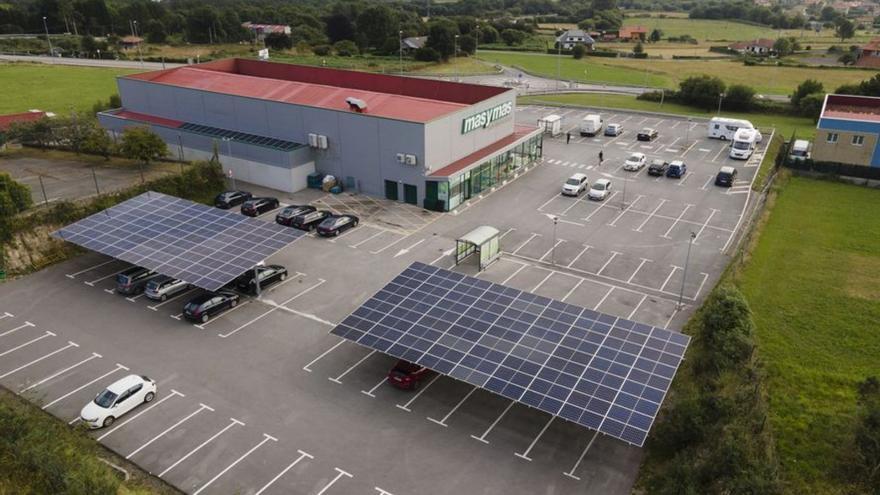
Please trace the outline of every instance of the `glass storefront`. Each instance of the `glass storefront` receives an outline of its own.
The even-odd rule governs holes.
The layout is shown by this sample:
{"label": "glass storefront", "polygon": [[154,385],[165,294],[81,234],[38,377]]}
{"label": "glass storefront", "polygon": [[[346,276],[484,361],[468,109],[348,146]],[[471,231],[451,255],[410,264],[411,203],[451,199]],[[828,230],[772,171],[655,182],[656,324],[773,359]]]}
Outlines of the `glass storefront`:
{"label": "glass storefront", "polygon": [[539,134],[520,143],[510,149],[488,159],[484,162],[452,177],[447,181],[427,181],[425,208],[440,211],[451,211],[475,195],[503,181],[521,169],[541,158],[543,136]]}

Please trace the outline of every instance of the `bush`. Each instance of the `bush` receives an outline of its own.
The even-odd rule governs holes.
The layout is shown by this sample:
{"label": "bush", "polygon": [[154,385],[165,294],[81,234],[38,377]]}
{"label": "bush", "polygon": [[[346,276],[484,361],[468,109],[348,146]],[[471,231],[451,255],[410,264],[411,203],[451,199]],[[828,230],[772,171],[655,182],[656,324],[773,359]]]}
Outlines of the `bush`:
{"label": "bush", "polygon": [[571,52],[574,59],[582,59],[586,52],[586,48],[582,45],[578,44],[572,48]]}
{"label": "bush", "polygon": [[333,46],[338,56],[349,57],[357,55],[360,52],[357,46],[352,40],[340,40],[333,45]]}
{"label": "bush", "polygon": [[168,149],[166,144],[162,138],[146,127],[129,127],[124,130],[121,142],[119,148],[120,153],[125,157],[143,162],[147,164],[168,154]]}
{"label": "bush", "polygon": [[736,84],[729,87],[724,98],[724,107],[731,110],[747,112],[752,110],[754,104],[755,90],[748,86]]}
{"label": "bush", "polygon": [[880,494],[880,451],[880,381],[875,377],[869,377],[858,385],[859,418],[855,434],[855,451],[858,476],[869,491]]}
{"label": "bush", "polygon": [[440,60],[440,54],[435,49],[428,47],[421,47],[423,48],[416,49],[414,53],[414,58],[419,61],[428,62],[435,62]]}
{"label": "bush", "polygon": [[279,51],[291,49],[293,46],[293,39],[288,35],[284,33],[271,33],[266,35],[264,40],[266,47]]}
{"label": "bush", "polygon": [[754,324],[748,304],[743,295],[736,289],[730,286],[722,286],[711,293],[702,307],[702,329],[699,342],[702,358],[696,361],[699,369],[717,373],[735,369],[748,359],[753,349]]}
{"label": "bush", "polygon": [[726,87],[725,83],[718,77],[706,75],[688,77],[680,83],[679,95],[679,99],[684,103],[706,109],[713,109],[718,103],[719,95],[723,93]]}
{"label": "bush", "polygon": [[332,50],[330,46],[322,44],[322,45],[313,46],[312,51],[315,55],[322,56],[326,56],[330,55]]}
{"label": "bush", "polygon": [[5,217],[10,217],[31,207],[33,203],[29,187],[16,181],[7,173],[0,173],[0,201],[2,201],[2,207],[0,207],[0,216]]}
{"label": "bush", "polygon": [[505,29],[499,34],[504,43],[509,46],[518,45],[522,43],[525,39],[527,35],[523,31],[516,29]]}
{"label": "bush", "polygon": [[664,99],[666,100],[670,100],[675,98],[674,93],[670,92],[664,95],[664,93],[660,91],[650,91],[639,94],[636,99],[645,101],[658,102]]}

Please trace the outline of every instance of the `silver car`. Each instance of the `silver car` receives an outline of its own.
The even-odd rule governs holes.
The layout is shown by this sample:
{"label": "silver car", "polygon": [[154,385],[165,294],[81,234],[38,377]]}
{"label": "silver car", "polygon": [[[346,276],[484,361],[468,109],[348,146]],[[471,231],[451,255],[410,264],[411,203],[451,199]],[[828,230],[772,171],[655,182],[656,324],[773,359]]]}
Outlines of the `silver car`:
{"label": "silver car", "polygon": [[163,275],[149,282],[146,287],[145,292],[146,297],[153,300],[163,301],[190,288],[190,284],[182,280]]}

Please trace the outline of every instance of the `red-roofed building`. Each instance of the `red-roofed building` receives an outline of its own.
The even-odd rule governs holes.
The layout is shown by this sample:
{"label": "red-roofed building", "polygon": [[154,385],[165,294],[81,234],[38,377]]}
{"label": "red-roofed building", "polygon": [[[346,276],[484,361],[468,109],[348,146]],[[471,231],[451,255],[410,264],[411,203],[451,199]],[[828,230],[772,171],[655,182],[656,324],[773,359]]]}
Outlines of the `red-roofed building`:
{"label": "red-roofed building", "polygon": [[0,133],[6,133],[13,124],[18,123],[33,122],[49,116],[46,112],[35,110],[32,111],[14,114],[0,115]]}
{"label": "red-roofed building", "polygon": [[623,41],[645,41],[647,34],[647,28],[642,26],[624,26],[619,29],[618,38]]}
{"label": "red-roofed building", "polygon": [[826,96],[817,126],[817,131],[812,153],[812,158],[817,161],[824,161],[876,167],[880,167],[880,98],[874,97],[830,94]]}
{"label": "red-roofed building", "polygon": [[249,22],[242,23],[242,27],[252,32],[257,40],[261,41],[269,34],[282,34],[291,35],[291,27],[288,25],[283,25],[261,24]]}
{"label": "red-roofed building", "polygon": [[[290,192],[306,187],[306,177],[315,171],[336,176],[347,188],[446,212],[540,157],[542,136],[537,128],[514,128],[515,94],[513,89],[335,69],[240,59],[232,59],[118,77],[118,86],[123,108],[100,113],[99,121],[113,133],[134,125],[149,126],[167,142],[174,153],[189,159],[209,158],[217,148],[225,169],[241,180]],[[439,170],[448,170],[455,164],[455,173],[438,174]]]}
{"label": "red-roofed building", "polygon": [[866,44],[859,47],[859,54],[855,65],[859,67],[876,68],[880,68],[880,38],[874,38]]}

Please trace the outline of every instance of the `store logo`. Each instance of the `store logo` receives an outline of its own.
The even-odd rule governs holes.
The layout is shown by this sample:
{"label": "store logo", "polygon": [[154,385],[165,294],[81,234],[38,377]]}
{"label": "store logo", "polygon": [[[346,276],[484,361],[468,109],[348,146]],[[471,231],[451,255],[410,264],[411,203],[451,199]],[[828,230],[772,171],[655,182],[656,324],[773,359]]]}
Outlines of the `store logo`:
{"label": "store logo", "polygon": [[486,110],[466,118],[462,122],[462,128],[461,133],[466,134],[474,130],[487,127],[494,122],[510,115],[512,108],[512,102],[508,101],[495,107]]}

